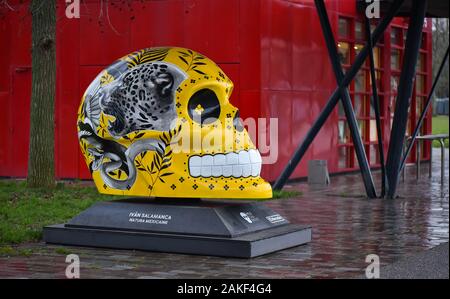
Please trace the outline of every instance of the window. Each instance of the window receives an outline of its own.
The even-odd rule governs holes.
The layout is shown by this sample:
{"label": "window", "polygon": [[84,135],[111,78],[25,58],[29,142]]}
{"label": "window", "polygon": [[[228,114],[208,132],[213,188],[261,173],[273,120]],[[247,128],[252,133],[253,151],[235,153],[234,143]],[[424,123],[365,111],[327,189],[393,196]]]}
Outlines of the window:
{"label": "window", "polygon": [[370,148],[370,163],[371,165],[375,165],[378,164],[379,159],[378,156],[379,154],[378,149],[378,145],[371,145]]}
{"label": "window", "polygon": [[358,125],[359,133],[361,137],[363,140],[363,142],[366,138],[365,137],[366,122],[363,120],[358,120]]}
{"label": "window", "polygon": [[396,45],[401,46],[402,42],[401,43],[402,39],[401,35],[402,31],[400,28],[392,27],[391,30],[390,38],[391,42],[392,45]]}
{"label": "window", "polygon": [[417,71],[421,72],[425,72],[426,70],[426,57],[424,53],[420,53],[420,55],[417,62],[416,69]]}
{"label": "window", "polygon": [[359,72],[358,73],[355,79],[355,92],[362,92],[366,91],[366,73],[364,70]]}
{"label": "window", "polygon": [[390,123],[392,128],[392,123],[395,110],[396,100],[398,87],[399,81],[399,76],[392,75],[390,80],[391,82],[391,93],[389,109],[391,121]]}
{"label": "window", "polygon": [[349,130],[346,121],[342,120],[341,119],[338,123],[338,134],[339,142],[340,144],[344,144],[348,142],[349,140]]}
{"label": "window", "polygon": [[349,158],[351,154],[350,153],[350,147],[342,146],[338,148],[339,153],[339,157],[338,166],[340,169],[345,169],[350,167]]}
{"label": "window", "polygon": [[377,142],[378,140],[377,135],[376,120],[372,119],[370,121],[370,134],[369,138],[370,142]]}
{"label": "window", "polygon": [[400,50],[396,49],[392,49],[391,52],[391,69],[396,70],[400,70],[400,64],[401,66],[400,59]]}
{"label": "window", "polygon": [[363,29],[363,24],[364,23],[356,21],[358,22],[355,22],[355,38],[359,40],[365,40],[365,33]]}
{"label": "window", "polygon": [[365,45],[360,44],[356,44],[354,47],[355,52],[355,56],[356,56],[360,53],[364,46]]}
{"label": "window", "polygon": [[338,103],[338,115],[340,118],[345,117],[345,111],[343,107],[342,101],[339,100]]}
{"label": "window", "polygon": [[419,118],[424,108],[424,106],[426,102],[426,98],[424,97],[416,97],[416,114],[417,118]]}
{"label": "window", "polygon": [[[370,26],[371,34],[373,35],[374,32],[378,24],[373,23],[372,22]],[[379,40],[380,45],[381,44],[384,44],[384,35],[382,34]]]}
{"label": "window", "polygon": [[395,93],[397,92],[398,88],[399,80],[399,76],[391,76],[391,91]]}
{"label": "window", "polygon": [[381,51],[379,47],[375,47],[373,50],[374,60],[375,68],[381,68]]}
{"label": "window", "polygon": [[354,156],[353,154],[354,158],[354,166],[355,168],[359,168],[359,162],[357,156],[356,151],[354,151]]}
{"label": "window", "polygon": [[339,18],[339,22],[338,29],[340,38],[341,37],[349,37],[350,27],[350,20],[346,18]]}
{"label": "window", "polygon": [[411,114],[409,113],[407,114],[409,115],[407,123],[406,136],[411,136],[412,131],[411,124]]}
{"label": "window", "polygon": [[350,47],[348,43],[344,42],[339,42],[338,45],[338,51],[341,63],[345,65],[349,65],[350,63]]}
{"label": "window", "polygon": [[416,75],[416,93],[420,94],[424,94],[425,92],[425,76],[421,75]]}
{"label": "window", "polygon": [[[375,75],[376,85],[379,91],[380,90],[382,89],[382,83],[381,78],[382,80],[382,75],[380,71],[375,71]],[[370,73],[368,73],[369,80],[369,84],[370,92],[372,92],[372,77]]]}
{"label": "window", "polygon": [[364,96],[359,94],[356,94],[354,97],[354,107],[355,113],[357,117],[364,117],[365,115],[365,103],[366,101]]}
{"label": "window", "polygon": [[[384,113],[383,109],[384,105],[384,96],[382,95],[378,95],[379,105],[379,107],[380,117],[384,117]],[[375,110],[374,106],[375,104],[373,100],[372,96],[370,96],[370,116],[371,118],[375,118]]]}
{"label": "window", "polygon": [[[374,99],[372,95],[370,95],[370,117],[375,117],[374,101]],[[379,95],[379,99],[380,101],[380,97]]]}

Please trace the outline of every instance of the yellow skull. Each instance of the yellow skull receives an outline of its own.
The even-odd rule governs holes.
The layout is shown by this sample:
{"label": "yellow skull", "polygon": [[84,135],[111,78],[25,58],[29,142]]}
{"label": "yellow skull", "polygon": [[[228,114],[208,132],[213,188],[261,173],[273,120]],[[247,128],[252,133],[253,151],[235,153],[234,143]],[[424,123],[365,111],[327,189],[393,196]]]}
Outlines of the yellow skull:
{"label": "yellow skull", "polygon": [[183,48],[152,48],[135,52],[120,59],[101,72],[90,85],[83,96],[78,115],[78,135],[82,152],[100,193],[139,196],[199,198],[263,199],[272,197],[271,186],[259,176],[261,168],[261,157],[240,121],[238,109],[229,102],[234,84],[215,63],[199,53]]}

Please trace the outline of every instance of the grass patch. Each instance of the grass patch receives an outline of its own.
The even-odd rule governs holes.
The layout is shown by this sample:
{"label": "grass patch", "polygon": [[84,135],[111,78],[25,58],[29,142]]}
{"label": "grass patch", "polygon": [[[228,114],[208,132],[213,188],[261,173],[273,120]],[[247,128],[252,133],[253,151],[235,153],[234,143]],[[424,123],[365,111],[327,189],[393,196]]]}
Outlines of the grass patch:
{"label": "grass patch", "polygon": [[273,190],[273,199],[282,199],[296,197],[302,196],[303,193],[300,191],[293,190],[289,191],[281,190]]}
{"label": "grass patch", "polygon": [[0,256],[9,256],[7,257],[16,256],[21,256],[30,257],[33,252],[33,250],[32,249],[28,249],[22,248],[18,249],[10,246],[1,246],[0,249]]}
{"label": "grass patch", "polygon": [[65,255],[68,255],[72,253],[71,251],[66,248],[62,247],[57,248],[55,251],[57,254]]}
{"label": "grass patch", "polygon": [[[52,189],[27,188],[25,181],[9,180],[0,180],[0,256],[12,256],[21,255],[26,256],[32,253],[24,250],[5,245],[27,242],[38,241],[42,238],[42,228],[47,225],[65,222],[90,206],[95,202],[121,198],[117,196],[100,195],[94,185],[87,186],[84,182],[58,183],[56,188]],[[289,191],[283,190],[279,191],[273,190],[273,199],[282,199],[302,196],[302,192],[293,190]],[[56,253],[62,254],[66,255],[70,253],[66,248],[57,248]]]}
{"label": "grass patch", "polygon": [[[435,134],[448,134],[449,132],[449,117],[447,116],[434,116],[432,119],[432,133]],[[433,142],[433,147],[440,147],[440,143],[436,140],[434,141]],[[449,141],[447,138],[445,141],[445,147],[448,148],[449,146]]]}
{"label": "grass patch", "polygon": [[[26,181],[4,180],[0,180],[0,244],[12,244],[33,241],[39,241],[42,237],[42,228],[47,225],[65,222],[98,201],[106,200],[119,197],[115,197],[99,194],[94,186],[86,186],[86,183],[59,183],[56,188],[49,190],[50,189],[26,188]],[[7,253],[10,249],[2,246],[0,252]]]}

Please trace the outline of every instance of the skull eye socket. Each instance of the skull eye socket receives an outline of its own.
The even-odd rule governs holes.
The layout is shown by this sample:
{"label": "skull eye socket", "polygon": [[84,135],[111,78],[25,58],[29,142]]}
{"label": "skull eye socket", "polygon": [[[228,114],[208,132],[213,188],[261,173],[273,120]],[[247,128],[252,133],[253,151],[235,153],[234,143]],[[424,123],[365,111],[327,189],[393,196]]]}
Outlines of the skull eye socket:
{"label": "skull eye socket", "polygon": [[215,122],[219,118],[220,114],[220,104],[215,92],[209,89],[201,89],[194,94],[189,100],[188,105],[188,113],[193,121],[202,124],[209,124]]}

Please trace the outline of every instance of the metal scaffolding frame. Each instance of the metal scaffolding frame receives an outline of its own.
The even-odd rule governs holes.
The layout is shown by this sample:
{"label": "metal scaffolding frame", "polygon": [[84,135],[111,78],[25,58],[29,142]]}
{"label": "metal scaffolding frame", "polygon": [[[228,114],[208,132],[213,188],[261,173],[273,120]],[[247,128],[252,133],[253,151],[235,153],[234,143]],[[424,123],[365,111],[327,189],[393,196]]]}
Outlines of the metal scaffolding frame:
{"label": "metal scaffolding frame", "polygon": [[[376,197],[376,193],[373,180],[363,142],[359,132],[358,124],[347,86],[344,86],[339,89],[339,94],[344,110],[355,149],[363,180],[367,195],[372,198]],[[338,52],[326,8],[323,0],[315,0],[316,9],[318,13],[323,34],[337,83],[340,87],[343,81],[344,75]],[[370,49],[369,53],[373,52]]]}
{"label": "metal scaffolding frame", "polygon": [[402,67],[400,76],[392,128],[391,130],[388,154],[386,167],[388,183],[386,196],[393,199],[396,195],[396,189],[398,182],[405,135],[407,127],[408,111],[413,91],[416,68],[420,47],[423,27],[427,5],[427,0],[413,0],[412,9],[409,22]]}
{"label": "metal scaffolding frame", "polygon": [[[362,66],[365,60],[370,53],[371,48],[367,43],[356,57],[354,62],[344,76],[338,80],[338,86],[330,97],[322,111],[306,135],[304,139],[299,145],[285,167],[282,172],[273,185],[273,189],[277,190],[281,190],[288,179],[302,158],[316,136],[340,99],[341,94],[345,94],[348,86]],[[372,35],[372,45],[376,45],[389,25],[400,9],[404,0],[395,0],[377,26]],[[367,196],[371,198],[377,197],[371,176],[370,168],[361,169],[365,184]],[[324,1],[316,1],[316,5],[322,6]],[[361,158],[367,161],[366,157],[362,158],[361,151],[358,155],[358,160]],[[360,138],[358,130],[357,134],[353,133],[356,137],[356,139]],[[321,12],[318,10],[319,17],[324,18],[324,16],[320,16]],[[348,110],[345,115],[349,115]],[[353,109],[352,107],[346,107]]]}
{"label": "metal scaffolding frame", "polygon": [[371,198],[377,197],[370,168],[359,131],[358,126],[348,90],[348,86],[362,66],[366,58],[369,57],[372,84],[373,102],[377,126],[378,147],[382,172],[381,197],[395,198],[399,175],[431,102],[432,94],[448,54],[448,49],[429,95],[426,106],[419,120],[411,143],[406,154],[402,158],[404,137],[405,135],[411,96],[413,92],[413,85],[419,52],[423,26],[427,11],[427,0],[411,0],[410,16],[402,68],[399,82],[399,86],[390,138],[387,160],[385,165],[382,139],[379,101],[375,77],[375,69],[373,53],[374,48],[393,19],[400,11],[404,2],[403,0],[388,1],[391,6],[386,11],[384,16],[378,24],[373,33],[370,32],[370,23],[366,17],[366,28],[367,42],[347,72],[343,73],[326,8],[323,0],[315,0],[315,4],[338,87],[334,91],[327,103],[313,124],[274,184],[272,189],[281,190],[300,161],[338,102],[342,101],[359,164],[367,196]]}
{"label": "metal scaffolding frame", "polygon": [[369,59],[370,71],[370,75],[372,87],[372,94],[373,104],[376,121],[376,125],[378,145],[379,159],[380,157],[381,173],[382,178],[381,181],[381,192],[380,197],[384,197],[386,190],[386,174],[385,159],[383,142],[382,129],[380,107],[380,101],[379,99],[376,81],[375,63],[373,51],[372,37],[370,22],[369,18],[365,14],[365,31],[368,45],[370,50]]}

